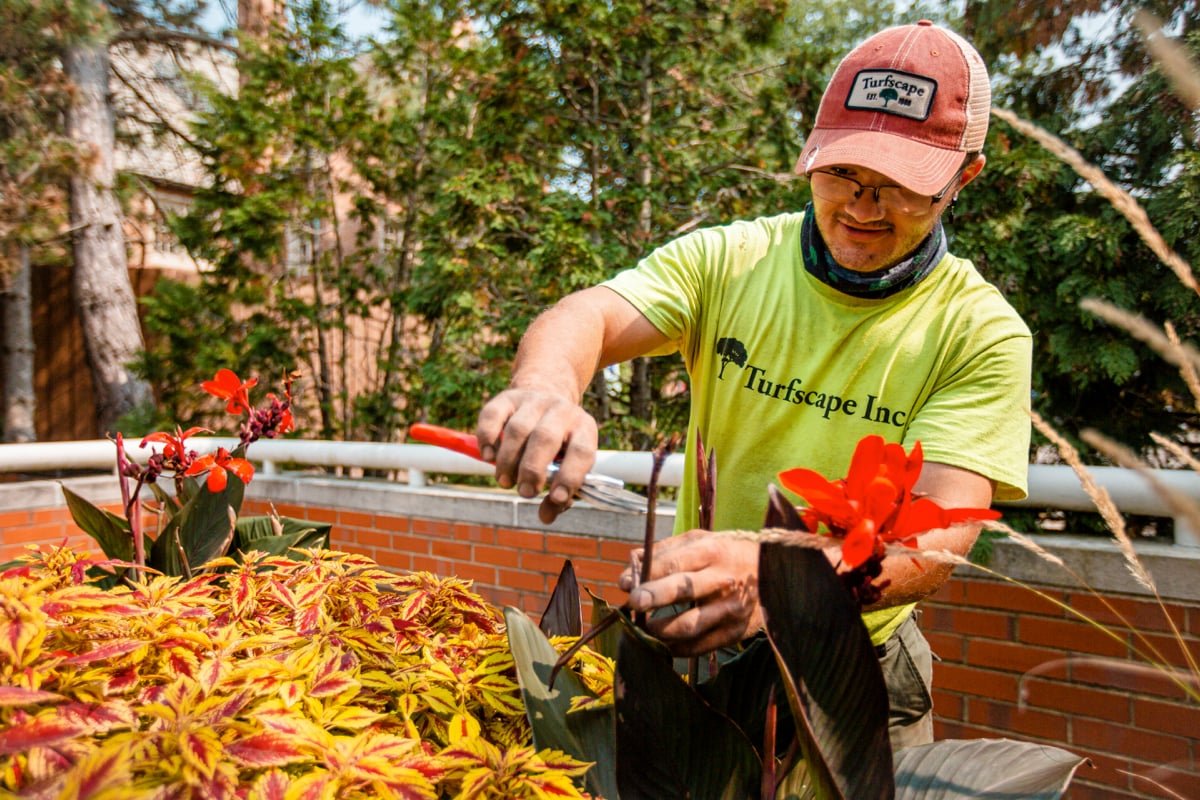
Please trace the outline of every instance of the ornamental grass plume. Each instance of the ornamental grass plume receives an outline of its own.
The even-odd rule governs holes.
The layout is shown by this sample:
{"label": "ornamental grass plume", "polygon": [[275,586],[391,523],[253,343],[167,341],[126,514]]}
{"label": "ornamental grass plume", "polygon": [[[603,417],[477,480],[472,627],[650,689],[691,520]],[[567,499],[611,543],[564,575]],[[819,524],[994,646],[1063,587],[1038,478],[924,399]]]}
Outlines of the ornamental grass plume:
{"label": "ornamental grass plume", "polygon": [[[1033,413],[1033,425],[1055,446],[1061,458],[1075,470],[1082,486],[1103,519],[1123,557],[1129,574],[1156,599],[1187,667],[1175,668],[1157,643],[1144,634],[1109,601],[1064,562],[1028,538],[997,522],[985,523],[985,527],[1005,533],[1015,543],[1061,569],[1102,602],[1106,610],[1119,622],[1119,629],[1104,625],[1035,589],[973,562],[969,565],[998,578],[1026,587],[1124,645],[1134,657],[1147,661],[1148,667],[1119,660],[1088,657],[1089,661],[1102,661],[1111,668],[1129,672],[1153,671],[1166,676],[1193,701],[1200,701],[1200,666],[1161,599],[1157,585],[1138,554],[1119,508],[1105,489],[1097,484],[1076,449],[1042,417]],[[1003,109],[993,108],[991,113],[1034,140],[1071,167],[1128,220],[1143,241],[1184,286],[1200,294],[1200,287],[1189,264],[1169,247],[1135,197],[1115,184],[1061,139]],[[1200,407],[1200,349],[1180,340],[1170,321],[1162,326],[1100,298],[1084,298],[1080,307],[1146,344],[1167,361],[1177,367],[1196,407]],[[1194,109],[1200,109],[1200,70],[1187,57],[1183,49],[1165,37],[1160,21],[1148,12],[1138,12],[1136,21],[1154,58],[1173,83],[1179,96]],[[1200,506],[1156,479],[1147,464],[1132,450],[1095,431],[1083,431],[1080,438],[1112,463],[1139,472],[1163,501],[1164,514],[1186,519],[1194,530],[1200,530]],[[1152,442],[1200,475],[1200,461],[1193,457],[1187,447],[1161,434],[1151,434]],[[939,560],[949,554],[927,553],[923,557]]]}

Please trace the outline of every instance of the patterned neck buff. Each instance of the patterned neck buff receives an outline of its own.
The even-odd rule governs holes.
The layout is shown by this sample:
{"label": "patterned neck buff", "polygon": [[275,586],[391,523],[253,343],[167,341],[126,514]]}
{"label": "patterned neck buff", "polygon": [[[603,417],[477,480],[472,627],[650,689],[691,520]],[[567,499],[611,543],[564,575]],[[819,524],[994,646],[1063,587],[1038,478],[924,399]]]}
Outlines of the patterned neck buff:
{"label": "patterned neck buff", "polygon": [[807,271],[822,282],[843,293],[861,298],[878,299],[890,296],[916,284],[930,273],[948,251],[940,218],[931,232],[921,243],[909,258],[889,267],[874,272],[858,272],[844,268],[836,262],[824,242],[816,225],[811,202],[806,208],[802,228],[802,250],[804,264]]}

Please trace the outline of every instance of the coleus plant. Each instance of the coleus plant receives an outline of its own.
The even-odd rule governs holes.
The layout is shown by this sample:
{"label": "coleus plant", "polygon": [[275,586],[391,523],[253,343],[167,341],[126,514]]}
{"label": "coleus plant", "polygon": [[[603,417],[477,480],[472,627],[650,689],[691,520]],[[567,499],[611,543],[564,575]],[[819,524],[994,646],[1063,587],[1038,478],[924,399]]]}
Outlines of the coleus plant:
{"label": "coleus plant", "polygon": [[[309,549],[301,561],[255,552],[241,562],[224,557],[213,564],[223,570],[192,577],[145,575],[105,590],[88,581],[87,572],[112,565],[61,548],[36,551],[0,574],[0,796],[26,798],[167,798],[287,800],[346,798],[565,800],[588,797],[572,783],[589,765],[560,751],[534,746],[499,612],[470,591],[467,581],[421,573],[397,576],[363,556]],[[602,689],[595,656],[589,668],[567,671],[592,692]]]}
{"label": "coleus plant", "polygon": [[[628,614],[593,597],[594,620],[620,620],[590,640],[598,652],[613,659],[612,690],[587,687],[574,672],[559,669],[560,655],[545,634],[516,609],[505,609],[508,634],[536,746],[552,748],[595,764],[577,780],[591,793],[613,800],[672,797],[774,800],[979,797],[1060,798],[1083,759],[1056,747],[1006,740],[942,741],[893,753],[889,742],[887,692],[878,658],[861,618],[862,607],[878,598],[880,567],[892,544],[915,547],[919,534],[960,522],[995,517],[988,509],[944,509],[912,493],[923,464],[919,445],[910,453],[875,436],[858,443],[847,478],[833,482],[807,469],[782,472],[779,479],[809,504],[799,510],[772,486],[759,564],[758,586],[766,630],[705,682],[684,681],[664,646],[645,633]],[[703,497],[711,500],[716,468],[697,446]],[[836,568],[817,539],[826,536],[842,540],[840,565]],[[572,616],[559,609],[554,619]]]}
{"label": "coleus plant", "polygon": [[[226,402],[226,411],[240,418],[238,444],[232,452],[222,447],[203,456],[187,446],[187,439],[210,430],[198,427],[149,434],[141,440],[140,448],[160,445],[141,466],[127,454],[121,433],[115,437],[118,480],[121,487],[123,514],[113,515],[63,486],[64,495],[76,525],[97,541],[110,560],[131,564],[133,570],[152,569],[167,575],[190,576],[203,566],[223,556],[258,550],[280,556],[292,548],[328,546],[331,524],[271,516],[239,517],[245,488],[254,475],[254,467],[245,457],[248,446],[261,438],[272,438],[294,429],[290,378],[286,380],[284,397],[268,393],[262,406],[254,407],[249,394],[258,379],[241,380],[232,370],[220,369],[211,381],[201,383],[204,391]],[[147,509],[158,516],[157,535],[152,538],[143,513]],[[158,480],[167,475],[173,480],[173,493],[163,489]],[[142,490],[147,486],[154,496],[154,504],[143,503]],[[108,583],[127,577],[128,569],[120,567]]]}

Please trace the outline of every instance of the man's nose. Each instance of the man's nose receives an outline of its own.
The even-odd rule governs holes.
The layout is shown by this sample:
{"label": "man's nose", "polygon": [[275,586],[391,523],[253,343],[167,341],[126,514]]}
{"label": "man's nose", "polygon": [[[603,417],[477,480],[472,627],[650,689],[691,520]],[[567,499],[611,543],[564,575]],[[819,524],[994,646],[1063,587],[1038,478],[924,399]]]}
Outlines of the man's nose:
{"label": "man's nose", "polygon": [[858,196],[845,203],[845,210],[858,221],[866,222],[881,219],[884,215],[884,211],[877,199],[876,189],[872,187],[863,187]]}

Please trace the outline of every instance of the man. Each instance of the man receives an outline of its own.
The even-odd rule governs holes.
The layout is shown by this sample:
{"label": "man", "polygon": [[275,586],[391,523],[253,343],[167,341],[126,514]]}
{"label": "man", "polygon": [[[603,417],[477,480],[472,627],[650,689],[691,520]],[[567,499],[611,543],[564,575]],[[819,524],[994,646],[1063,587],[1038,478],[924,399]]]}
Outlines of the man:
{"label": "man", "polygon": [[[874,433],[907,447],[920,440],[927,464],[915,489],[947,507],[986,507],[994,500],[1024,497],[1028,449],[1031,340],[1027,326],[969,262],[947,254],[941,216],[982,169],[990,103],[987,72],[978,53],[956,34],[925,21],[880,31],[849,54],[835,71],[796,169],[811,181],[813,201],[806,210],[695,232],[661,247],[628,272],[565,298],[534,321],[521,343],[509,388],[488,403],[479,416],[478,435],[486,457],[495,458],[497,480],[531,498],[544,486],[547,464],[562,452],[561,467],[540,507],[547,524],[568,506],[597,448],[597,426],[578,403],[595,369],[644,354],[682,351],[692,382],[689,453],[699,433],[718,458],[715,529],[758,529],[764,519],[768,485],[781,470],[802,465],[833,479],[843,477],[858,440]],[[694,531],[697,505],[694,459],[688,457],[675,536],[656,549],[652,579],[631,592],[630,605],[638,611],[695,602],[690,610],[652,622],[654,632],[683,656],[739,642],[762,628],[756,589],[757,544]],[[950,569],[886,558],[883,579],[891,582],[880,600],[863,614],[888,678],[893,748],[931,742],[930,651],[912,618],[913,605],[942,585]],[[922,547],[967,553],[979,530],[976,524],[923,534]],[[628,571],[621,585],[633,589]]]}

